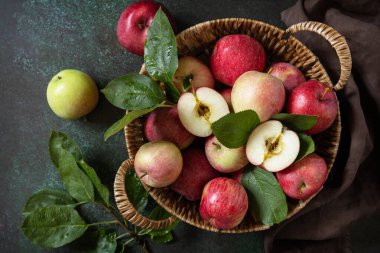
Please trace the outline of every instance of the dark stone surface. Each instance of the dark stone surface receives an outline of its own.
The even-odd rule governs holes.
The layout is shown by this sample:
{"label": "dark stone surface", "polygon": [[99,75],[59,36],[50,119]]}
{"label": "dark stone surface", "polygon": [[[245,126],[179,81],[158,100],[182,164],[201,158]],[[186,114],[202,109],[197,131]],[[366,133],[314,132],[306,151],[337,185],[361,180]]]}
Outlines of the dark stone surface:
{"label": "dark stone surface", "polygon": [[[62,131],[71,136],[79,143],[89,164],[93,165],[101,178],[111,189],[116,171],[123,160],[128,158],[121,132],[104,143],[102,134],[112,123],[122,116],[123,111],[113,108],[102,96],[98,105],[94,112],[87,116],[87,120],[65,121],[55,116],[49,108],[46,99],[46,88],[50,78],[62,69],[72,68],[81,70],[91,75],[96,81],[99,88],[103,88],[112,79],[124,73],[138,71],[144,59],[128,53],[119,44],[116,37],[116,23],[119,15],[132,1],[111,1],[29,0],[25,1],[13,0],[1,0],[0,5],[0,109],[0,141],[1,145],[0,160],[2,174],[0,178],[0,252],[85,252],[85,240],[54,250],[41,249],[25,239],[19,228],[22,219],[21,210],[29,195],[33,192],[46,187],[61,187],[58,175],[48,156],[47,143],[51,129]],[[285,26],[280,20],[280,12],[295,3],[295,0],[277,1],[256,0],[252,1],[214,1],[176,1],[162,1],[176,18],[179,30],[184,29],[200,22],[225,17],[243,17],[257,19],[281,27]],[[229,235],[206,232],[182,223],[175,230],[176,241],[165,245],[151,245],[152,252],[263,252],[263,233],[253,233],[238,235]],[[105,217],[104,213],[96,208],[90,207],[85,210],[87,219],[91,221],[98,217]]]}

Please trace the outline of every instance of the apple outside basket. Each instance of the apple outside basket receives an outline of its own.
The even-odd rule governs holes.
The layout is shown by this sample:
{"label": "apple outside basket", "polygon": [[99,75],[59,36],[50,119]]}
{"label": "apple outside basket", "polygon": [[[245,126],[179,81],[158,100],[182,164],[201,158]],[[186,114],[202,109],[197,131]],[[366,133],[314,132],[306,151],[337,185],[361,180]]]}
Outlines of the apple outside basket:
{"label": "apple outside basket", "polygon": [[[328,85],[337,91],[342,89],[350,75],[352,63],[350,51],[345,38],[332,28],[324,24],[310,21],[296,24],[284,30],[265,23],[249,19],[230,18],[204,22],[187,29],[176,35],[179,56],[191,55],[203,58],[209,57],[215,44],[219,38],[229,34],[246,34],[253,37],[262,43],[269,60],[289,62],[299,68],[307,79],[315,79]],[[199,228],[211,231],[227,233],[240,233],[258,231],[267,229],[270,227],[254,220],[250,215],[246,215],[242,223],[236,227],[226,230],[219,230],[203,220],[198,210],[199,202],[189,201],[167,188],[152,188],[144,184],[143,185],[153,199],[173,216],[163,220],[152,220],[140,214],[133,206],[129,200],[125,188],[125,173],[133,167],[133,159],[140,146],[147,141],[144,135],[143,118],[138,118],[124,128],[129,159],[123,162],[117,173],[114,184],[115,197],[118,208],[123,216],[134,225],[144,228],[158,229],[166,227],[176,221],[176,217],[183,221]],[[335,50],[339,59],[341,72],[339,81],[333,85],[326,71],[316,56],[303,44],[291,35],[301,31],[310,31],[318,34],[328,41]],[[330,172],[337,154],[341,132],[341,124],[340,109],[332,126],[324,132],[313,137],[316,144],[316,152],[324,158]],[[288,219],[301,210],[316,194],[304,200],[288,200]],[[143,65],[140,73],[147,74]]]}

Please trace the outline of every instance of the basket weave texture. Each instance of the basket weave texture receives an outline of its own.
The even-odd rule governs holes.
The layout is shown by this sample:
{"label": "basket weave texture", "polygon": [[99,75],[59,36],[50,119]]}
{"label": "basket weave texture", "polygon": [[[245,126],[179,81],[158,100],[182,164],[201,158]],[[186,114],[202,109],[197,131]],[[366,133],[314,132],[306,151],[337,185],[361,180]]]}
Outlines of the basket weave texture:
{"label": "basket weave texture", "polygon": [[[307,79],[314,79],[324,83],[338,91],[343,88],[350,74],[352,62],[350,52],[344,37],[331,27],[318,22],[304,22],[289,27],[286,31],[271,25],[251,19],[220,19],[199,24],[188,29],[177,35],[178,52],[180,56],[191,55],[204,59],[208,59],[216,42],[222,37],[229,34],[246,34],[255,38],[263,45],[269,62],[284,61],[297,66]],[[126,171],[132,167],[135,155],[140,146],[147,141],[144,135],[143,118],[138,118],[125,128],[125,136],[128,153],[130,159],[124,162],[117,173],[114,186],[116,202],[123,216],[137,226],[156,229],[165,227],[175,221],[174,217],[158,221],[151,220],[138,213],[130,202],[125,191],[124,180]],[[203,221],[198,211],[199,203],[189,201],[167,188],[154,188],[144,185],[152,197],[163,207],[174,216],[196,227],[211,231],[229,233],[238,233],[258,231],[270,228],[256,221],[248,215],[240,225],[232,229],[220,230]],[[333,85],[326,71],[318,59],[308,48],[291,35],[300,31],[312,31],[324,37],[335,50],[340,61],[341,73],[340,78],[336,85]],[[332,126],[326,131],[313,137],[316,144],[316,152],[324,158],[328,166],[329,173],[333,165],[338,150],[341,132],[341,125],[340,110]],[[288,199],[288,205],[289,209],[288,218],[300,211],[316,194],[308,199],[298,201]],[[143,66],[140,73],[146,74]]]}

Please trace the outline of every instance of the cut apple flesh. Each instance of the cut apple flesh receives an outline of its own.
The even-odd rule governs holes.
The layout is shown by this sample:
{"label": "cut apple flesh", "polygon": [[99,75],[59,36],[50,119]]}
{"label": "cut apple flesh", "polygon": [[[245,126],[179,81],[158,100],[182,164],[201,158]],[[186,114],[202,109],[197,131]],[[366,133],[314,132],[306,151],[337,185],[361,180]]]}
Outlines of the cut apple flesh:
{"label": "cut apple flesh", "polygon": [[227,104],[223,97],[219,93],[212,89],[204,87],[200,87],[202,88],[197,89],[195,93],[186,93],[182,94],[179,100],[177,105],[179,117],[184,127],[191,133],[199,137],[206,137],[212,134],[211,124],[222,117],[229,113],[229,109]]}
{"label": "cut apple flesh", "polygon": [[251,134],[247,142],[246,153],[249,161],[254,165],[262,167],[267,170],[272,172],[276,172],[284,169],[291,165],[295,160],[298,154],[300,146],[299,138],[296,133],[284,127],[280,121],[271,120],[259,125]]}

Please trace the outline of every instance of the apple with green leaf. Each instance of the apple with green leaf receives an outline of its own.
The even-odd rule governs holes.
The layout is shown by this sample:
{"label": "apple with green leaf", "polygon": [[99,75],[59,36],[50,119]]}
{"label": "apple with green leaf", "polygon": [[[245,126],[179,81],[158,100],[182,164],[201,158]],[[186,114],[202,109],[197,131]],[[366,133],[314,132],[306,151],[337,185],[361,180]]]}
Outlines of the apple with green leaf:
{"label": "apple with green leaf", "polygon": [[82,71],[71,69],[67,69],[61,71],[52,78],[48,85],[46,94],[48,103],[53,112],[58,116],[64,119],[77,119],[86,115],[92,111],[96,106],[98,102],[99,94],[96,84],[90,76]]}
{"label": "apple with green leaf", "polygon": [[215,86],[214,78],[211,72],[207,66],[197,58],[190,56],[185,56],[178,59],[178,67],[174,75],[173,81],[180,93],[183,93],[189,91],[195,90],[200,87],[208,87],[213,89]]}

